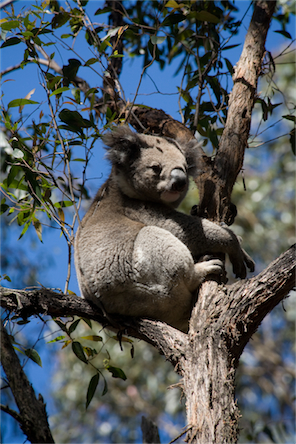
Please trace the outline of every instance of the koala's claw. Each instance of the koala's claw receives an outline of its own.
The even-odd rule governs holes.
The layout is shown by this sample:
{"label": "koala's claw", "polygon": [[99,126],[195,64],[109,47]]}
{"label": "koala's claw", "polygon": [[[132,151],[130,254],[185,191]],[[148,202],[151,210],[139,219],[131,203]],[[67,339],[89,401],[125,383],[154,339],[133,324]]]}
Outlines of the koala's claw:
{"label": "koala's claw", "polygon": [[247,254],[245,250],[242,250],[244,255],[244,260],[247,266],[250,271],[250,272],[254,272],[255,270],[255,263],[251,257]]}
{"label": "koala's claw", "polygon": [[255,263],[251,257],[242,249],[242,256],[240,259],[236,258],[231,258],[232,266],[233,264],[233,272],[236,278],[246,279],[247,273],[246,265],[250,272],[254,272],[255,268]]}
{"label": "koala's claw", "polygon": [[224,264],[222,263],[224,262],[219,259],[211,259],[213,260],[205,261],[204,265],[207,271],[207,274],[217,274],[219,275],[223,273]]}

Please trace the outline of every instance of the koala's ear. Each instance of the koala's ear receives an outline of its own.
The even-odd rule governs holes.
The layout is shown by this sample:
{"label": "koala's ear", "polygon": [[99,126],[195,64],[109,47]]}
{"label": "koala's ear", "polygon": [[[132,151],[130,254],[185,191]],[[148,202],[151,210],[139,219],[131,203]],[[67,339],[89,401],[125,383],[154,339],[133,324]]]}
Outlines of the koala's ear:
{"label": "koala's ear", "polygon": [[204,153],[201,147],[202,143],[197,141],[196,139],[192,139],[184,145],[182,147],[183,151],[184,151],[188,167],[188,174],[194,177],[195,177],[199,174],[200,174],[202,167],[202,157]]}
{"label": "koala's ear", "polygon": [[127,125],[122,125],[111,131],[103,137],[103,142],[105,143],[107,151],[107,158],[115,165],[121,165],[136,159],[139,155],[141,147],[144,145],[146,145],[137,133],[133,132]]}

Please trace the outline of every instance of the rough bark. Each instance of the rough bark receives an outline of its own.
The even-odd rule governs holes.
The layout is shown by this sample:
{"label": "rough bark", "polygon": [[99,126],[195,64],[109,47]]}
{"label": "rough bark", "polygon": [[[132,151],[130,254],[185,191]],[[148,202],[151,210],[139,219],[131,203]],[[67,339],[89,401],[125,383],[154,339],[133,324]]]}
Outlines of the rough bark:
{"label": "rough bark", "polygon": [[20,413],[13,412],[13,416],[17,418],[23,431],[26,435],[31,443],[54,443],[54,441],[49,428],[45,406],[41,394],[37,400],[35,393],[24,372],[18,358],[12,345],[8,333],[1,322],[1,362],[11,389],[13,395]]}
{"label": "rough bark", "polygon": [[295,245],[267,267],[264,271],[254,278],[228,286],[222,286],[213,281],[206,282],[199,293],[199,297],[192,314],[187,345],[184,356],[179,365],[183,378],[183,384],[186,401],[188,424],[192,426],[188,433],[188,441],[202,443],[236,443],[238,436],[238,424],[239,412],[234,399],[235,387],[235,375],[240,356],[245,346],[264,318],[288,293],[294,287],[296,274]]}

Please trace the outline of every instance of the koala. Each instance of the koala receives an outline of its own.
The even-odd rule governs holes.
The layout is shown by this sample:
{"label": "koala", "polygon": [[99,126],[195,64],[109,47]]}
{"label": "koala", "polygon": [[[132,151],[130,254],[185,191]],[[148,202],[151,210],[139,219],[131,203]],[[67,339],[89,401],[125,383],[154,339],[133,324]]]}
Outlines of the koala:
{"label": "koala", "polygon": [[184,332],[188,332],[188,326],[193,304],[196,299],[199,287],[208,274],[222,274],[223,261],[217,259],[199,262],[194,259],[204,255],[228,254],[236,277],[246,278],[246,266],[253,272],[255,264],[248,254],[241,248],[240,243],[232,231],[208,220],[178,212],[176,209],[187,193],[189,176],[196,173],[198,159],[195,139],[181,147],[175,140],[136,133],[126,126],[121,126],[104,136],[107,152],[107,156],[112,165],[111,175],[98,192],[90,208],[82,220],[75,238],[75,264],[81,293],[84,298],[103,307],[106,313],[160,320]]}

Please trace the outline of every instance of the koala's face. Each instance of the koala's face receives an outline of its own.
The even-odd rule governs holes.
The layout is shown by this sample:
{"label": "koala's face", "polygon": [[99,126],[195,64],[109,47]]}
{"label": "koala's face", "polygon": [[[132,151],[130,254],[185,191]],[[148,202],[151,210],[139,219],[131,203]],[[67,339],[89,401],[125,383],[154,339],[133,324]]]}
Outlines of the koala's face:
{"label": "koala's face", "polygon": [[119,127],[117,130],[105,136],[105,143],[110,147],[108,151],[108,156],[114,166],[114,171],[115,179],[122,192],[130,197],[146,201],[162,202],[176,208],[184,198],[187,192],[188,186],[188,178],[189,170],[196,166],[190,152],[189,156],[181,148],[177,143],[160,137],[137,134],[132,131],[127,127]]}
{"label": "koala's face", "polygon": [[146,200],[159,201],[176,206],[181,202],[187,193],[188,185],[188,168],[185,156],[176,145],[160,138],[149,136],[149,147],[141,150],[140,155],[131,165],[130,177],[127,178],[128,182],[133,190],[133,192],[139,196],[138,198]]}

